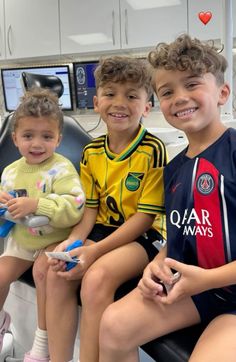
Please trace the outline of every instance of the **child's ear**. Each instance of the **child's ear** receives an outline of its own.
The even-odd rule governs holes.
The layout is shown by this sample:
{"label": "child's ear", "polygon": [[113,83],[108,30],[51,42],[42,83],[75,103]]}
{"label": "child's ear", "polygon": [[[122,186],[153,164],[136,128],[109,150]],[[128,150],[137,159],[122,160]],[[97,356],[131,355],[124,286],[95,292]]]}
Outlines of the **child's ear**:
{"label": "child's ear", "polygon": [[96,95],[93,97],[94,111],[98,113],[99,113],[98,101],[98,97]]}
{"label": "child's ear", "polygon": [[147,116],[149,113],[152,107],[152,103],[151,102],[147,102],[145,106],[145,108],[142,115],[144,116],[142,117],[147,117]]}
{"label": "child's ear", "polygon": [[219,105],[224,105],[227,101],[230,94],[230,88],[228,84],[226,83],[221,86],[221,87],[219,99]]}
{"label": "child's ear", "polygon": [[62,139],[62,134],[60,134],[58,138],[57,148],[60,144]]}
{"label": "child's ear", "polygon": [[18,147],[16,136],[16,133],[14,132],[12,132],[11,135],[13,142],[16,147]]}

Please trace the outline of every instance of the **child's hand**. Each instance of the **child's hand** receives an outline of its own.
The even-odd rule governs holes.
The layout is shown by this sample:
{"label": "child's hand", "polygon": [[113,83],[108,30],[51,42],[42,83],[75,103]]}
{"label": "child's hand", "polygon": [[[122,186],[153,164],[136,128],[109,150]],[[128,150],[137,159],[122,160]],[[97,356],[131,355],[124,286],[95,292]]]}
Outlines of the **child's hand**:
{"label": "child's hand", "polygon": [[144,271],[143,276],[139,282],[138,287],[145,298],[156,300],[157,295],[163,296],[161,295],[165,295],[164,292],[163,287],[161,284],[157,283],[157,280],[163,280],[165,279],[169,281],[170,279],[171,274],[172,274],[169,268],[160,260],[154,260],[148,264]]}
{"label": "child's hand", "polygon": [[[193,265],[189,265],[182,263],[170,258],[165,258],[164,262],[166,266],[179,272],[181,275],[180,279],[175,283],[170,291],[167,295],[158,296],[155,298],[165,304],[171,304],[177,301],[190,296],[198,294],[208,289],[209,289],[208,282],[207,274],[208,270]],[[167,280],[164,281],[167,282]]]}
{"label": "child's hand", "polygon": [[[65,261],[59,260],[55,258],[50,258],[49,257],[48,262],[51,268],[54,272],[63,271],[65,271],[66,267],[66,265]],[[57,252],[61,252],[65,251],[66,247],[73,243],[73,240],[67,239],[66,239],[56,246],[56,248],[52,251]]]}
{"label": "child's hand", "polygon": [[94,262],[97,258],[96,247],[96,243],[92,243],[94,244],[81,246],[72,250],[69,252],[71,257],[77,257],[79,260],[78,264],[72,269],[68,271],[64,272],[58,272],[58,275],[68,280],[78,280],[82,279],[83,276],[87,270]]}
{"label": "child's hand", "polygon": [[68,238],[69,239],[67,239],[63,241],[59,244],[56,247],[53,251],[56,252],[61,252],[65,251],[66,248],[74,242],[74,240],[72,240]]}
{"label": "child's hand", "polygon": [[20,197],[16,198],[11,198],[6,204],[7,207],[9,212],[14,219],[22,218],[23,217],[35,212],[37,208],[38,204],[38,199],[31,198],[27,197]]}
{"label": "child's hand", "polygon": [[10,200],[14,197],[13,196],[6,192],[2,191],[0,191],[0,203],[5,204]]}

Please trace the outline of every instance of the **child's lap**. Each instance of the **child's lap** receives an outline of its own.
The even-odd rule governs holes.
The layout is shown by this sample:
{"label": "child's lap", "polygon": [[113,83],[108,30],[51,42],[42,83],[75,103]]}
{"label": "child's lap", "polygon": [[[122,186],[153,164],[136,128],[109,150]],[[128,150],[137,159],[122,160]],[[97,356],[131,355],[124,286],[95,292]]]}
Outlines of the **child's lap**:
{"label": "child's lap", "polygon": [[206,324],[208,323],[216,317],[223,314],[235,314],[236,316],[236,302],[232,301],[228,301],[223,298],[222,296],[218,296],[218,295],[214,290],[211,290],[204,292],[195,296],[192,296],[192,299],[200,315],[201,321],[202,323]]}
{"label": "child's lap", "polygon": [[172,304],[163,304],[143,297],[139,289],[135,288],[134,290],[121,299],[117,301],[108,308],[103,317],[107,322],[111,320],[111,324],[116,321],[117,334],[127,333],[129,336],[133,336],[134,345],[141,345],[159,337],[183,328],[200,323],[199,315],[193,302],[189,297]]}
{"label": "child's lap", "polygon": [[6,246],[3,254],[1,255],[4,256],[9,256],[16,257],[21,259],[26,260],[33,262],[34,260],[34,258],[35,250],[28,250],[24,248],[23,248],[10,236],[9,236],[6,242]]}
{"label": "child's lap", "polygon": [[36,250],[35,249],[31,250],[21,246],[15,239],[10,236],[9,236],[6,242],[5,250],[4,251],[2,255],[3,256],[8,256],[17,257],[17,258],[33,262],[40,256],[44,256],[44,251],[47,250],[54,250],[54,248],[60,243],[55,243],[48,246],[48,247]]}
{"label": "child's lap", "polygon": [[137,276],[142,274],[143,270],[148,263],[148,259],[146,254],[143,248],[139,244],[135,242],[131,242],[131,243],[124,245],[113,250],[103,255],[99,258],[93,263],[85,274],[85,278],[94,271],[94,275],[95,279],[100,274],[100,279],[104,279],[107,287],[110,284],[114,285],[117,287],[124,282]]}
{"label": "child's lap", "polygon": [[[98,285],[103,281],[108,289],[110,288],[115,290],[122,284],[127,281],[139,276],[141,277],[143,270],[149,262],[148,253],[141,243],[142,242],[134,241],[116,248],[104,254],[93,263],[86,272],[81,283],[84,289],[84,286],[93,282]],[[100,225],[102,224],[96,224],[87,239],[97,242],[105,238],[115,231],[115,227]],[[149,239],[147,237],[143,242],[150,243],[149,244],[157,239],[157,234],[154,229],[154,232],[149,233]],[[153,258],[157,253],[157,249],[152,245],[149,247],[154,249],[153,254]],[[150,235],[151,233],[152,239],[150,239]]]}
{"label": "child's lap", "polygon": [[[161,235],[155,230],[153,229],[149,229],[145,234],[138,237],[135,241],[143,247],[148,257],[149,261],[151,261],[156,255],[158,251],[157,249],[153,244],[154,241],[162,239]],[[116,227],[111,226],[107,226],[100,224],[95,224],[94,228],[88,236],[88,239],[90,239],[94,241],[94,242],[98,242],[106,237],[116,230]]]}

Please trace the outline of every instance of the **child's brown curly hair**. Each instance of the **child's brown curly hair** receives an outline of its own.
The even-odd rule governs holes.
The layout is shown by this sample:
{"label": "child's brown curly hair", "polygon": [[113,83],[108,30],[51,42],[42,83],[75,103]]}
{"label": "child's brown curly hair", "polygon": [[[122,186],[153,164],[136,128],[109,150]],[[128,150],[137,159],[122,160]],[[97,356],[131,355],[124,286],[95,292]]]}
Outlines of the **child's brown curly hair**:
{"label": "child's brown curly hair", "polygon": [[31,116],[36,118],[43,117],[48,117],[54,119],[58,122],[59,131],[62,132],[63,126],[63,113],[59,105],[58,98],[56,95],[47,89],[38,88],[34,88],[24,94],[21,98],[20,104],[15,111],[12,118],[12,129],[14,132],[20,122],[18,121],[22,118]]}
{"label": "child's brown curly hair", "polygon": [[139,88],[144,87],[147,93],[147,98],[149,99],[153,93],[153,89],[151,83],[151,71],[150,66],[146,60],[125,56],[110,56],[112,57],[102,58],[94,73],[96,84],[96,88],[102,87],[109,82],[122,83],[130,82],[134,84]]}
{"label": "child's brown curly hair", "polygon": [[[183,71],[190,70],[193,74],[200,75],[210,71],[216,78],[217,84],[224,84],[224,73],[227,67],[227,62],[223,55],[220,54],[214,46],[202,42],[197,39],[192,39],[187,33],[180,36],[173,42],[169,44],[163,43],[159,43],[156,48],[148,54],[148,60],[154,69],[154,71],[159,68],[163,68],[167,70],[176,70]],[[155,90],[155,85],[153,83],[154,88]]]}

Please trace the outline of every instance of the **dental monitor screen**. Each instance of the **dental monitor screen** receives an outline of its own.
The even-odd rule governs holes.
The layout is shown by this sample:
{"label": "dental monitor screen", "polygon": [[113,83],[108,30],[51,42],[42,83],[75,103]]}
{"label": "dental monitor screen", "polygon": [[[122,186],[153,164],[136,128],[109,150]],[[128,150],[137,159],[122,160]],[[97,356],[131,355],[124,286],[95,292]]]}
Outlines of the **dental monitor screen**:
{"label": "dental monitor screen", "polygon": [[10,112],[15,110],[19,104],[20,98],[23,94],[23,84],[21,79],[21,75],[22,71],[30,73],[46,75],[54,75],[60,78],[64,86],[64,91],[62,96],[60,97],[59,102],[62,106],[62,110],[73,110],[71,83],[69,69],[69,65],[59,65],[57,66],[43,66],[24,68],[9,68],[1,69],[2,84],[4,97],[5,107],[6,111]]}

